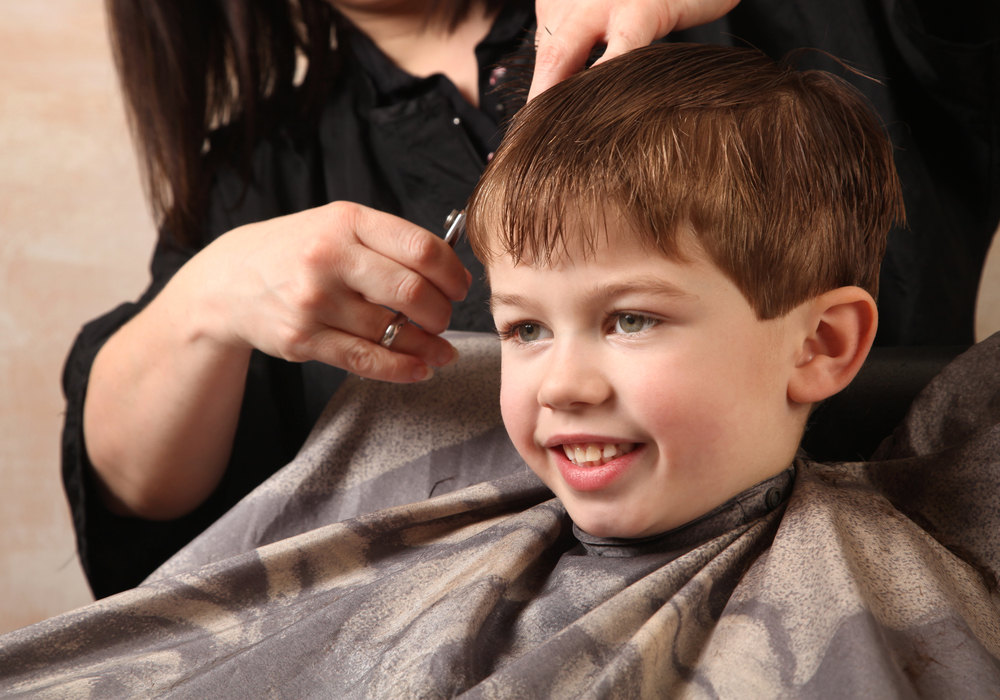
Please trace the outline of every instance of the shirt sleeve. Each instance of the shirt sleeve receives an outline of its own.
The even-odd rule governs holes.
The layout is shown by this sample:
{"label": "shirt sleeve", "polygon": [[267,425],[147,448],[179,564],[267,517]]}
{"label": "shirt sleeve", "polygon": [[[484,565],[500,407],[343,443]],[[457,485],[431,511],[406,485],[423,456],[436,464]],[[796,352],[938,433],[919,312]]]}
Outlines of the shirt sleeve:
{"label": "shirt sleeve", "polygon": [[174,243],[165,231],[153,254],[151,285],[137,302],[124,304],[83,327],[64,366],[63,385],[67,403],[62,444],[62,474],[74,524],[81,563],[95,596],[99,598],[137,586],[156,568],[216,520],[254,488],[293,458],[310,430],[301,366],[256,352],[252,353],[230,461],[220,482],[208,499],[190,514],[167,522],[114,515],[104,504],[97,489],[96,476],[88,458],[83,429],[83,408],[93,361],[106,340],[150,303],[180,268],[204,246],[238,226],[325,204],[318,146],[306,139],[302,144],[283,136],[258,144],[253,161],[253,176],[248,185],[238,168],[226,167],[216,171],[203,230],[197,246],[185,247]]}
{"label": "shirt sleeve", "polygon": [[98,490],[95,472],[89,460],[83,430],[83,408],[94,358],[107,339],[138,313],[157,295],[177,271],[196,252],[161,243],[154,254],[152,284],[137,302],[124,304],[84,326],[74,344],[64,368],[63,383],[67,406],[62,442],[62,475],[74,525],[81,564],[95,597],[101,598],[139,585],[150,573],[220,517],[250,491],[294,457],[311,427],[305,415],[301,367],[257,352],[252,353],[232,452],[224,475],[210,497],[190,514],[166,522],[113,514],[105,505]]}
{"label": "shirt sleeve", "polygon": [[[85,325],[75,340],[64,367],[62,383],[67,403],[62,440],[62,477],[73,520],[81,563],[95,594],[99,597],[131,586],[119,586],[120,571],[114,571],[106,576],[100,573],[102,567],[94,562],[118,558],[110,552],[120,551],[122,542],[127,542],[132,534],[132,525],[141,522],[138,518],[122,518],[111,514],[98,495],[92,466],[89,461],[83,430],[83,410],[90,374],[96,355],[111,336],[149,304],[194,252],[166,243],[161,239],[155,250],[151,267],[152,282],[138,301],[124,304]],[[124,527],[116,531],[113,525],[115,520]],[[122,561],[133,557],[125,555]]]}

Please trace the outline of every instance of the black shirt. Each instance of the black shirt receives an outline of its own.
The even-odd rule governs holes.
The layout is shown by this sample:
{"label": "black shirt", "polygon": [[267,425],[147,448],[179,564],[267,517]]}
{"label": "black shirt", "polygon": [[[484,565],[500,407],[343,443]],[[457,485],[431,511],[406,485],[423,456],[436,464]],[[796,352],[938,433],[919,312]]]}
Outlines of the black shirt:
{"label": "black shirt", "polygon": [[[113,515],[101,502],[84,442],[82,418],[87,382],[94,358],[108,337],[148,304],[183,264],[217,237],[241,225],[301,211],[335,201],[352,201],[400,216],[437,233],[450,210],[464,206],[499,139],[503,113],[490,89],[496,81],[495,62],[522,45],[533,17],[529,6],[512,2],[500,12],[488,36],[477,47],[482,98],[479,110],[467,103],[449,79],[441,74],[418,80],[399,69],[360,32],[347,30],[346,68],[336,80],[317,127],[306,135],[283,130],[259,143],[253,154],[251,183],[248,187],[236,167],[217,172],[202,239],[196,248],[181,248],[162,237],[153,255],[151,286],[137,303],[125,304],[85,326],[72,348],[62,378],[68,406],[63,436],[63,478],[73,514],[81,563],[97,598],[134,586],[296,454],[318,416],[346,373],[318,362],[295,364],[253,352],[234,445],[226,473],[209,499],[190,514],[166,523]],[[464,265],[474,273],[474,283],[465,301],[455,305],[450,327],[461,330],[492,331],[482,268],[464,239],[455,248]]]}

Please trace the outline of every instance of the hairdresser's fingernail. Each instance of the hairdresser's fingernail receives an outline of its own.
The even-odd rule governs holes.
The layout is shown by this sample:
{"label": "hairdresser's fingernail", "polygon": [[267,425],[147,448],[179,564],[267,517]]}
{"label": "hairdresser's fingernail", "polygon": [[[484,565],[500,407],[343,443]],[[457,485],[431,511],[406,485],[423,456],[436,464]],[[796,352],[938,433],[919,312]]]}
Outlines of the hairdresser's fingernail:
{"label": "hairdresser's fingernail", "polygon": [[456,364],[459,360],[460,355],[458,350],[452,346],[450,346],[440,352],[438,359],[438,366],[443,367],[450,366]]}
{"label": "hairdresser's fingernail", "polygon": [[420,382],[421,381],[425,381],[430,379],[433,377],[434,373],[433,369],[429,366],[425,366],[414,371],[413,376],[414,381]]}

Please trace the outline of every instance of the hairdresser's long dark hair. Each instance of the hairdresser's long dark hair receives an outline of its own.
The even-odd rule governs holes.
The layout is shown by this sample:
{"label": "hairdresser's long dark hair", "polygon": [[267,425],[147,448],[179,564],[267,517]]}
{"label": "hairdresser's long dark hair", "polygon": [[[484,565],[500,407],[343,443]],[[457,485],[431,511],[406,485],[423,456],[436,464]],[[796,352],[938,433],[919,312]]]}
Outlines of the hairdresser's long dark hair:
{"label": "hairdresser's long dark hair", "polygon": [[[213,167],[223,160],[235,164],[249,178],[249,159],[254,143],[280,125],[305,124],[317,118],[330,85],[341,69],[334,33],[345,23],[326,0],[107,0],[111,39],[146,188],[159,227],[177,242],[190,245],[197,241],[206,208]],[[428,11],[450,13],[453,27],[467,14],[473,0],[436,0]],[[211,130],[232,123],[228,138],[212,144],[216,152],[206,153],[206,140]],[[298,51],[307,61],[308,69],[299,87],[294,86]],[[502,0],[490,0],[489,5],[498,6]]]}

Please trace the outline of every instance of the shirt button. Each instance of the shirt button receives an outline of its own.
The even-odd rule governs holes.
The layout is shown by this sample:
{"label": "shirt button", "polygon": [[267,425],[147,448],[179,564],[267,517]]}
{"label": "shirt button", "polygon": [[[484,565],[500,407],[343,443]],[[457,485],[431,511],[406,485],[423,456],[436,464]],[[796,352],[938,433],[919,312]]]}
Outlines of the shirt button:
{"label": "shirt button", "polygon": [[459,125],[460,123],[460,118],[456,117],[453,120],[453,124],[455,125]]}
{"label": "shirt button", "polygon": [[765,502],[768,509],[773,510],[781,504],[782,500],[782,495],[780,490],[776,488],[770,488],[766,493],[765,498]]}

